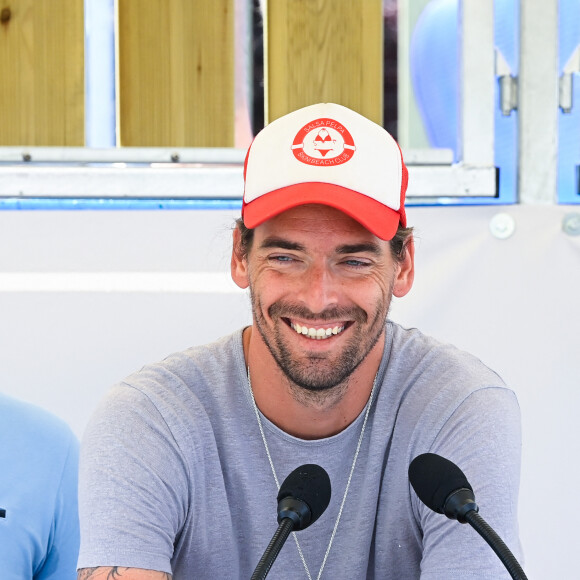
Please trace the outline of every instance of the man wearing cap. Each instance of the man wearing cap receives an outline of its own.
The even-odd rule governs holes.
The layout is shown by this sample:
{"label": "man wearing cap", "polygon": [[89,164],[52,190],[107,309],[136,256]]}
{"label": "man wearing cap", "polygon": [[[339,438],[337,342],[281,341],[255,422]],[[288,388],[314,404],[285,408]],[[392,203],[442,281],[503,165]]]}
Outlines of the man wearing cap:
{"label": "man wearing cap", "polygon": [[332,489],[330,504],[319,520],[286,543],[269,573],[271,578],[438,580],[509,577],[492,551],[474,531],[426,508],[409,486],[407,468],[415,456],[428,452],[440,454],[459,465],[470,481],[486,519],[516,555],[520,555],[517,523],[520,447],[519,409],[514,395],[494,372],[470,355],[386,319],[392,296],[403,297],[413,286],[415,248],[403,207],[408,175],[398,145],[384,129],[343,106],[320,103],[294,112],[271,123],[256,137],[246,156],[243,213],[234,231],[231,273],[236,284],[250,290],[253,324],[212,344],[187,350],[144,368],[113,388],[92,419],[83,442],[80,491],[81,547],[79,578],[137,580],[206,578],[249,579],[276,528],[276,498],[280,483],[299,465],[317,463],[329,473]]}

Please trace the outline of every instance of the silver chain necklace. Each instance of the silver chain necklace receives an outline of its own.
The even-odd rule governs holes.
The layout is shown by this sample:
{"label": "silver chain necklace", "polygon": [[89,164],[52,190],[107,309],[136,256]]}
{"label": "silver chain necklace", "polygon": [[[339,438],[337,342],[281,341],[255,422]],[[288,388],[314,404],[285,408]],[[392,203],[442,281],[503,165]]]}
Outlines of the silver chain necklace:
{"label": "silver chain necklace", "polygon": [[[374,395],[378,373],[374,380],[369,398],[367,402],[364,418],[356,449],[338,515],[318,574],[316,578],[320,580],[337,530],[346,501],[349,489],[359,453]],[[251,383],[249,365],[247,368],[247,376],[249,388],[254,410],[262,439],[271,469],[278,490],[280,485],[273,462],[264,432],[260,415],[255,399]],[[305,569],[308,579],[313,580],[295,532],[292,533],[301,560]]]}

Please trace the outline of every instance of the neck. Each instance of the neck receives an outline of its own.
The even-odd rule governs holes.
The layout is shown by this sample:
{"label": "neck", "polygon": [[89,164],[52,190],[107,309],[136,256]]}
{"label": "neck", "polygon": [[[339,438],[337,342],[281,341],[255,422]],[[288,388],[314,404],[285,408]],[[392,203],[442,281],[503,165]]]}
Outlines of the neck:
{"label": "neck", "polygon": [[289,380],[276,363],[257,331],[249,327],[244,332],[243,339],[245,359],[251,374],[251,386],[256,403],[261,412],[275,425],[292,436],[304,439],[318,439],[332,436],[342,431],[358,417],[368,402],[381,359],[384,345],[384,337],[380,339],[365,359],[346,381],[332,388],[322,392],[313,392],[296,385]]}

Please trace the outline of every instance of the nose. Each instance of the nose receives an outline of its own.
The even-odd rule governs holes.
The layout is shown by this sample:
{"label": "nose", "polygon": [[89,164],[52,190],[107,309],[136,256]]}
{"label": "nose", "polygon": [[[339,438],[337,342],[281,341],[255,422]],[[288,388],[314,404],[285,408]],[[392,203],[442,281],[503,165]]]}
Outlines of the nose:
{"label": "nose", "polygon": [[307,270],[300,275],[299,288],[299,294],[298,299],[313,313],[319,313],[338,304],[338,283],[329,268],[323,264],[311,264]]}

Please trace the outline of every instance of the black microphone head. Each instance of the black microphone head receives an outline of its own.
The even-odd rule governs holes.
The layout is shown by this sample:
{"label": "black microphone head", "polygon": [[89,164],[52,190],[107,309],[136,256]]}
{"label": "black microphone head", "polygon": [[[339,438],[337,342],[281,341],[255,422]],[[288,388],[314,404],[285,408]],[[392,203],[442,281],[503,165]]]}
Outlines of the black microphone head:
{"label": "black microphone head", "polygon": [[472,498],[473,489],[461,469],[452,462],[436,454],[426,453],[416,457],[410,464],[408,472],[410,482],[420,500],[428,507],[434,511],[452,517],[445,508],[450,495],[459,490],[470,490]]}
{"label": "black microphone head", "polygon": [[[296,512],[295,530],[304,529],[316,521],[326,509],[330,501],[331,495],[331,488],[330,479],[326,471],[320,466],[313,464],[306,464],[297,468],[289,474],[282,484],[277,497],[278,502],[279,522],[282,517],[293,517]],[[293,513],[288,515],[288,510]]]}

